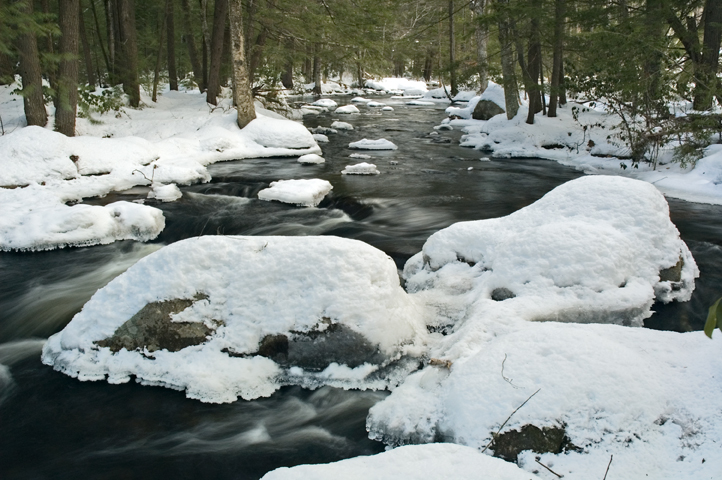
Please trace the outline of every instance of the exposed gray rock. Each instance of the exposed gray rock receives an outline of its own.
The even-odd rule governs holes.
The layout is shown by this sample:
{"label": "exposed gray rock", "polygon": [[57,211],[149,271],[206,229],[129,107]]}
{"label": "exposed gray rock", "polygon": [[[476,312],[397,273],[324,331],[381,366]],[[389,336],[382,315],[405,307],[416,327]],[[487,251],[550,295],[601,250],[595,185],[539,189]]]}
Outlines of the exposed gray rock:
{"label": "exposed gray rock", "polygon": [[480,100],[477,104],[472,114],[472,118],[476,120],[488,120],[497,115],[504,113],[506,111],[501,107],[492,101],[486,100]]}
{"label": "exposed gray rock", "polygon": [[679,260],[674,266],[664,269],[660,270],[659,274],[660,276],[660,281],[680,282],[681,278],[682,270],[684,266],[684,259],[680,256]]}
{"label": "exposed gray rock", "polygon": [[502,287],[501,288],[497,288],[492,291],[491,295],[491,299],[495,301],[502,301],[513,298],[516,296],[512,291],[506,288]]}
{"label": "exposed gray rock", "polygon": [[212,328],[200,322],[171,322],[171,315],[178,314],[199,300],[207,299],[206,295],[198,295],[193,299],[175,299],[150,303],[145,306],[115,331],[113,335],[107,339],[96,342],[99,347],[109,347],[113,352],[117,352],[124,348],[130,351],[138,349],[142,350],[146,349],[150,352],[163,349],[175,352],[192,345],[203,344],[221,323],[220,321]]}
{"label": "exposed gray rock", "polygon": [[501,458],[507,461],[516,462],[518,454],[526,450],[531,450],[537,453],[552,453],[557,454],[564,451],[577,450],[579,448],[572,444],[566,435],[564,426],[558,427],[549,427],[539,428],[533,425],[525,425],[519,430],[508,431],[495,436],[490,447],[494,452],[494,456]]}

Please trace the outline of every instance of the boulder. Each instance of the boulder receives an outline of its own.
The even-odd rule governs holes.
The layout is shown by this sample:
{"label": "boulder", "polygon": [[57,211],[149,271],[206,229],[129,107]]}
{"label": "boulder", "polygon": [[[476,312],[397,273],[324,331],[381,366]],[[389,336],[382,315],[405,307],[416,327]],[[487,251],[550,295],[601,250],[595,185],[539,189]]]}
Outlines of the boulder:
{"label": "boulder", "polygon": [[472,114],[472,118],[476,120],[488,120],[495,116],[500,114],[505,113],[505,110],[494,102],[489,100],[480,100],[477,104]]}

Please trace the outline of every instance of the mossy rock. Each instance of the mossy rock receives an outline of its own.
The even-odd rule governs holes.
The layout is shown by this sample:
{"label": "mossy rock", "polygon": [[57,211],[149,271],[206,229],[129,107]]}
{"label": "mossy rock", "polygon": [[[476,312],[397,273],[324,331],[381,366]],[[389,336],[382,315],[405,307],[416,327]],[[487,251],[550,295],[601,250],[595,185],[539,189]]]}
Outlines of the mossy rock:
{"label": "mossy rock", "polygon": [[539,428],[531,424],[523,426],[520,430],[513,430],[496,435],[491,445],[494,455],[507,461],[516,462],[518,454],[526,450],[531,450],[537,453],[552,453],[556,454],[572,450],[578,450],[578,447],[572,444],[566,435],[565,426]]}

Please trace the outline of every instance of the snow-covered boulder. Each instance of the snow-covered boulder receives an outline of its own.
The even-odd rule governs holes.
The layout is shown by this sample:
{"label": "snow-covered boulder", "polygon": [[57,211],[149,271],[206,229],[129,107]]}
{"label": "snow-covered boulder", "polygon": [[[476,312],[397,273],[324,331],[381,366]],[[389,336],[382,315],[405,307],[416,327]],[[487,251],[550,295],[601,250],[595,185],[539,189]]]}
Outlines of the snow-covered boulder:
{"label": "snow-covered boulder", "polygon": [[[273,200],[296,205],[311,207],[318,205],[324,197],[330,192],[333,187],[328,181],[320,179],[301,179],[297,180],[280,180],[275,182],[271,182],[270,187],[259,191],[258,196],[259,199],[269,201]],[[321,162],[312,162],[315,163],[323,163]]]}
{"label": "snow-covered boulder", "polygon": [[316,164],[325,163],[325,159],[319,155],[317,154],[307,154],[298,158],[297,162],[304,164]]}
{"label": "snow-covered boulder", "polygon": [[293,148],[297,149],[306,148],[317,146],[311,134],[303,124],[293,121],[283,120],[267,117],[259,116],[243,128],[242,132],[263,147],[272,148]]}
{"label": "snow-covered boulder", "polygon": [[406,105],[413,106],[435,106],[436,104],[435,102],[426,100],[412,100],[408,102],[406,102]]}
{"label": "snow-covered boulder", "polygon": [[394,111],[393,107],[388,106],[384,106],[382,109],[382,111]]}
{"label": "snow-covered boulder", "polygon": [[337,108],[334,112],[334,113],[339,114],[349,114],[360,113],[359,109],[353,105],[348,105]]}
{"label": "snow-covered boulder", "polygon": [[370,150],[397,150],[398,148],[394,143],[385,139],[379,139],[373,140],[364,138],[364,139],[354,142],[349,143],[349,148],[353,149]]}
{"label": "snow-covered boulder", "polygon": [[351,99],[351,102],[356,103],[368,103],[372,101],[371,99],[367,99],[362,97],[355,97]]}
{"label": "snow-covered boulder", "polygon": [[380,171],[377,169],[375,164],[365,163],[367,162],[363,162],[358,164],[352,165],[347,165],[341,173],[347,175],[373,175],[380,174]]}
{"label": "snow-covered boulder", "polygon": [[368,108],[369,107],[376,108],[380,108],[386,106],[386,104],[381,102],[373,101],[371,101],[367,103]]}
{"label": "snow-covered boulder", "polygon": [[313,134],[313,137],[316,142],[324,143],[328,143],[329,141],[328,137],[326,135],[322,134]]}
{"label": "snow-covered boulder", "polygon": [[353,125],[350,124],[346,122],[336,121],[334,121],[331,125],[332,128],[339,130],[352,130],[354,129]]}
{"label": "snow-covered boulder", "polygon": [[154,182],[151,187],[151,190],[148,195],[148,198],[155,199],[164,202],[171,202],[179,199],[182,197],[182,193],[176,184],[165,184]]}
{"label": "snow-covered boulder", "polygon": [[488,120],[494,116],[505,112],[505,100],[503,88],[499,85],[490,81],[487,89],[479,96],[472,97],[466,107],[448,107],[445,112],[451,117],[456,117],[464,119]]}
{"label": "snow-covered boulder", "polygon": [[400,286],[396,266],[386,254],[362,242],[334,237],[264,237],[206,236],[176,242],[144,258],[99,291],[62,331],[52,336],[43,347],[42,361],[55,369],[82,380],[105,380],[111,383],[127,383],[133,375],[139,383],[185,390],[188,397],[208,402],[232,402],[240,396],[246,399],[268,396],[282,385],[297,384],[312,388],[325,384],[348,388],[383,388],[401,379],[419,360],[404,360],[405,356],[418,354],[426,333],[422,312]]}
{"label": "snow-covered boulder", "polygon": [[326,98],[322,98],[322,99],[317,100],[311,105],[323,107],[330,109],[336,108],[339,105],[334,100]]}
{"label": "snow-covered boulder", "polygon": [[513,464],[481,453],[476,449],[448,443],[435,443],[427,445],[413,445],[401,447],[376,455],[352,458],[329,464],[311,465],[301,465],[290,468],[283,467],[267,473],[261,480],[304,480],[312,478],[318,480],[334,480],[342,478],[348,480],[386,480],[473,479],[478,478],[492,480],[534,480],[540,478],[525,471]]}

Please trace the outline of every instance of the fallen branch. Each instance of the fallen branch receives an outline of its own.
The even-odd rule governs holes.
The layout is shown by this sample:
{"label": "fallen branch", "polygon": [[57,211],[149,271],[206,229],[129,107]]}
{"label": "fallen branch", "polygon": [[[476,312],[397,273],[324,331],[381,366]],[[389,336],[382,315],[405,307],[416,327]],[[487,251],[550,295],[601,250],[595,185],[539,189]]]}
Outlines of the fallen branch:
{"label": "fallen branch", "polygon": [[499,434],[501,430],[516,412],[522,408],[527,402],[541,390],[540,388],[531,395],[518,407],[512,412],[502,424],[499,428],[496,433],[493,434],[490,442],[486,445],[482,451],[483,454],[486,450],[490,447],[494,440]]}
{"label": "fallen branch", "polygon": [[610,460],[607,466],[607,468],[604,475],[603,480],[606,480],[609,469],[613,459],[613,455],[610,455]]}
{"label": "fallen branch", "polygon": [[536,463],[537,463],[559,478],[563,478],[563,475],[561,475],[555,472],[550,468],[544,464],[542,463],[537,459],[535,459]]}

